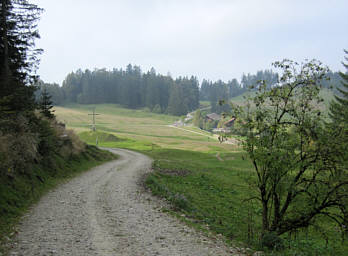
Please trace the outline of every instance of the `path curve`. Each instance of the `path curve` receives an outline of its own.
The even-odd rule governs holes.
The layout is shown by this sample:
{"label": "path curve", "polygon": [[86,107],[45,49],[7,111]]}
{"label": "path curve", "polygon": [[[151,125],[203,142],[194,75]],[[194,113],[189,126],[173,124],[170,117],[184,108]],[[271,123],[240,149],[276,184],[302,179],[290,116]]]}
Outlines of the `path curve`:
{"label": "path curve", "polygon": [[151,169],[151,159],[139,153],[118,149],[109,149],[120,156],[120,159],[99,166],[87,172],[65,184],[58,187],[43,197],[38,204],[33,207],[21,222],[15,244],[9,255],[78,255],[99,255],[103,256],[120,255],[136,256],[141,255],[164,255],[168,256],[183,255],[197,256],[210,255],[234,255],[233,251],[218,240],[212,240],[186,226],[176,219],[161,211],[161,202],[143,190],[139,183],[141,177]]}

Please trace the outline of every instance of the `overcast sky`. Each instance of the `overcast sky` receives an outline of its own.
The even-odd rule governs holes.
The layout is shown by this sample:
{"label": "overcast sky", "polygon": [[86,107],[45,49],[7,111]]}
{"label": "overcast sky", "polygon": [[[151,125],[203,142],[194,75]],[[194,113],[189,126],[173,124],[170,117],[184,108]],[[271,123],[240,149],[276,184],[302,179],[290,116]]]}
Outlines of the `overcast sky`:
{"label": "overcast sky", "polygon": [[348,20],[347,16],[348,0],[175,0],[31,0],[45,10],[39,24],[41,39],[37,41],[37,46],[44,49],[39,70],[39,74],[44,81],[61,83],[69,72],[79,69],[111,68],[125,68],[128,63],[140,65],[144,72],[154,67],[157,72],[164,74],[170,72],[173,77],[191,75],[212,80],[222,79],[226,81],[236,77],[239,81],[242,73],[254,73],[258,70],[271,68],[271,62],[287,58],[299,61],[315,58],[320,60],[334,71],[343,70],[341,63],[344,57],[343,49],[348,49]]}

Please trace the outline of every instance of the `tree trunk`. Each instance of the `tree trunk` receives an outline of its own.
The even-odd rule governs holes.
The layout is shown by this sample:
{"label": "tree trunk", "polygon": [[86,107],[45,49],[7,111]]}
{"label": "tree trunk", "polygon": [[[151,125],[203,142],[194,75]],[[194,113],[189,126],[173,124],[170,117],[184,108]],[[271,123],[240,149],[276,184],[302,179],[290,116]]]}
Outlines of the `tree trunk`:
{"label": "tree trunk", "polygon": [[268,202],[264,197],[263,195],[262,200],[262,205],[263,209],[262,216],[262,235],[266,233],[268,231],[269,231],[268,213]]}

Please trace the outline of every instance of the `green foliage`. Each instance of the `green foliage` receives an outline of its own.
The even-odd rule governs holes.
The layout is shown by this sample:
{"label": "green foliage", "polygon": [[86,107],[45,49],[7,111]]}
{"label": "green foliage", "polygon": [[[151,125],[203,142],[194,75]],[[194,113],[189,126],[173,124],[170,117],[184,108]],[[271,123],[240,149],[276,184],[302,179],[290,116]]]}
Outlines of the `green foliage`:
{"label": "green foliage", "polygon": [[215,128],[217,127],[219,121],[213,121],[207,120],[209,121],[204,120],[202,121],[203,123],[203,129],[207,131],[211,131]]}
{"label": "green foliage", "polygon": [[63,91],[59,85],[55,83],[51,84],[49,83],[45,83],[41,81],[39,81],[37,85],[38,88],[35,94],[36,94],[36,100],[39,101],[43,91],[45,90],[47,93],[51,98],[50,98],[52,102],[51,104],[56,105],[61,105],[64,103],[65,99],[64,91]]}
{"label": "green foliage", "polygon": [[219,100],[232,98],[237,96],[245,92],[246,88],[246,87],[243,88],[241,84],[236,80],[238,79],[232,79],[232,80],[226,83],[220,80],[213,83],[213,82],[205,80],[202,82],[200,90],[200,99],[209,101],[210,103],[214,103],[216,104]]}
{"label": "green foliage", "polygon": [[[340,75],[342,79],[342,88],[337,88],[341,96],[335,96],[335,100],[331,102],[330,111],[331,123],[327,124],[327,126],[330,132],[330,144],[333,149],[337,152],[336,159],[339,163],[339,167],[338,171],[342,174],[343,178],[342,179],[346,181],[348,180],[348,72],[342,73],[341,71]],[[341,204],[340,208],[341,214],[340,218],[338,222],[342,223],[342,227],[344,234],[343,238],[348,238],[348,196],[340,199]],[[348,63],[343,63],[343,64],[347,71],[348,71]],[[348,57],[345,57],[345,60],[348,61]],[[346,55],[348,55],[348,51],[345,51]],[[347,189],[345,187],[341,189]],[[346,191],[343,192],[347,193]]]}
{"label": "green foliage", "polygon": [[54,129],[52,129],[51,125],[52,123],[48,120],[47,120],[41,119],[43,120],[38,120],[39,124],[38,125],[39,129],[38,138],[39,136],[38,149],[38,153],[42,156],[47,156],[51,154],[56,153],[59,148],[59,139],[56,134]]}
{"label": "green foliage", "polygon": [[[255,179],[252,163],[245,152],[220,153],[223,163],[216,158],[216,152],[207,153],[156,148],[156,149],[143,152],[155,160],[153,166],[154,172],[147,177],[146,184],[154,194],[165,198],[173,204],[174,210],[180,215],[184,214],[189,224],[204,230],[208,227],[210,231],[224,235],[230,241],[232,240],[234,245],[239,242],[243,243],[242,247],[251,247],[258,248],[261,243],[260,238],[262,227],[262,206],[248,199],[254,194],[247,181]],[[336,228],[332,228],[332,222],[322,219],[321,224],[325,227],[331,227],[325,231],[330,240],[329,244],[326,244],[321,235],[315,227],[304,230],[293,232],[291,236],[273,233],[264,239],[264,247],[267,243],[270,248],[276,248],[280,251],[268,251],[267,247],[263,248],[270,255],[343,255],[348,245],[342,245],[339,233]],[[174,195],[179,195],[179,202],[175,202]],[[331,228],[335,231],[329,232]]]}
{"label": "green foliage", "polygon": [[256,196],[262,207],[262,228],[264,234],[273,232],[279,235],[316,224],[321,225],[316,220],[321,215],[340,221],[343,216],[337,213],[342,205],[342,199],[347,197],[347,176],[340,170],[336,154],[340,154],[340,150],[333,145],[330,131],[325,128],[325,120],[318,107],[323,102],[319,95],[320,85],[327,73],[327,68],[321,66],[321,63],[314,61],[303,63],[300,67],[297,63],[287,60],[273,64],[282,70],[278,86],[270,88],[262,81],[256,85],[257,91],[254,97],[249,98],[249,103],[244,109],[234,106],[234,112],[237,116],[239,123],[247,132],[244,148],[248,153],[253,164],[256,176],[253,183],[256,189]]}
{"label": "green foliage", "polygon": [[202,128],[202,117],[201,112],[202,111],[199,110],[195,111],[195,113],[193,119],[193,125],[197,127]]}
{"label": "green foliage", "polygon": [[38,60],[37,57],[40,51],[34,48],[34,40],[39,37],[36,28],[36,23],[42,10],[35,5],[31,4],[24,0],[15,1],[9,0],[2,0],[0,12],[0,34],[1,38],[0,51],[0,110],[3,114],[13,114],[19,111],[26,111],[34,109],[34,101],[33,94],[35,89],[31,84],[37,77],[34,75]]}
{"label": "green foliage", "polygon": [[53,106],[53,101],[52,103],[51,97],[48,92],[46,88],[47,87],[44,87],[41,92],[41,95],[38,103],[40,112],[47,118],[49,119],[53,119],[54,117],[54,113],[53,115],[54,110],[52,110]]}
{"label": "green foliage", "polygon": [[185,115],[189,112],[193,111],[199,107],[199,90],[197,78],[193,77],[189,79],[185,77],[186,78],[179,78],[175,80],[175,84],[171,88],[167,111],[169,115],[170,114],[178,116]]}
{"label": "green foliage", "polygon": [[94,104],[107,103],[115,103],[131,109],[146,107],[150,109],[155,113],[166,113],[177,115],[182,115],[197,108],[199,104],[199,91],[197,79],[193,77],[189,78],[185,77],[174,80],[169,76],[164,76],[156,73],[154,69],[146,73],[142,73],[140,67],[136,66],[128,65],[126,71],[115,69],[111,72],[104,69],[100,69],[92,71],[87,70],[83,71],[79,70],[68,75],[64,81],[61,90],[66,96],[66,103]]}
{"label": "green foliage", "polygon": [[[341,84],[342,86],[337,88],[340,94],[340,96],[335,96],[335,101],[331,102],[330,111],[330,116],[334,122],[347,125],[348,115],[348,72],[342,73],[344,72],[340,72],[340,75],[342,79]],[[348,71],[348,64],[343,63],[343,64],[347,71]],[[348,57],[344,57],[346,61],[348,61]],[[347,55],[348,56],[348,51],[344,51]]]}
{"label": "green foliage", "polygon": [[266,247],[270,249],[274,249],[279,250],[284,248],[283,240],[274,232],[270,232],[265,234],[264,234],[261,241],[262,246]]}

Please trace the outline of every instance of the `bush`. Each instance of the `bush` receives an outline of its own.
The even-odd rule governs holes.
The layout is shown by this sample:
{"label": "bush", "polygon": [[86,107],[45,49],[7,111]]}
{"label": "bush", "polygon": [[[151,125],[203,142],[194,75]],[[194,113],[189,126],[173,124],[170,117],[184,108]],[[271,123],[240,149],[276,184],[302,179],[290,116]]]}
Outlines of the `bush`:
{"label": "bush", "polygon": [[[40,160],[40,156],[38,152],[38,148],[39,138],[38,133],[32,132],[28,124],[29,123],[28,118],[22,115],[18,115],[10,119],[2,119],[0,122],[0,127],[3,128],[0,131],[0,168],[1,174],[5,174],[7,175],[14,176],[16,172],[25,173],[27,169],[29,169],[30,165]],[[3,129],[6,127],[11,127],[11,129]]]}
{"label": "bush", "polygon": [[283,249],[284,247],[283,240],[274,232],[269,232],[265,234],[264,234],[262,238],[261,243],[263,247],[266,247],[270,249],[274,249],[278,250],[279,249]]}

